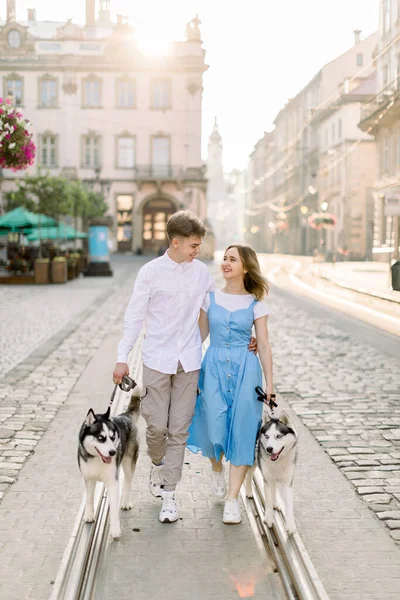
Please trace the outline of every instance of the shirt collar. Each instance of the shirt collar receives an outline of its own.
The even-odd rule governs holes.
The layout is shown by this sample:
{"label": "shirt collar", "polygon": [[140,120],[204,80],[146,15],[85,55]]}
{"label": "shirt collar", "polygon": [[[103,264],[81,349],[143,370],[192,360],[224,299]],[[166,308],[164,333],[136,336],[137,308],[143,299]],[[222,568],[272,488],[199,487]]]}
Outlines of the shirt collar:
{"label": "shirt collar", "polygon": [[174,270],[179,267],[183,270],[185,270],[191,266],[191,263],[189,263],[185,261],[181,263],[178,263],[170,258],[168,251],[166,251],[163,256],[165,262],[168,264],[170,268]]}

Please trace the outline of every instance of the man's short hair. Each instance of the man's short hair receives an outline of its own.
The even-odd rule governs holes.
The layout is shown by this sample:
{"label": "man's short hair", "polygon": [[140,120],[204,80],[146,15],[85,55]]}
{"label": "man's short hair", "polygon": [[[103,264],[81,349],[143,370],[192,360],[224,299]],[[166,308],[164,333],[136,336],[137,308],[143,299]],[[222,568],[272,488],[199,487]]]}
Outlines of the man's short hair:
{"label": "man's short hair", "polygon": [[167,235],[170,243],[174,237],[183,237],[187,238],[191,236],[197,236],[203,238],[206,234],[206,228],[200,219],[193,213],[187,210],[181,210],[172,215],[168,221],[167,226]]}

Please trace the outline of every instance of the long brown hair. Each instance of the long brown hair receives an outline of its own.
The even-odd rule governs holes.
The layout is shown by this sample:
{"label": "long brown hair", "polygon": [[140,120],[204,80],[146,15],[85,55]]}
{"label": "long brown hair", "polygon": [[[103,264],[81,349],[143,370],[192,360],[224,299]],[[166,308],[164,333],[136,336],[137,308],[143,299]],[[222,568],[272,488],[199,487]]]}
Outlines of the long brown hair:
{"label": "long brown hair", "polygon": [[261,270],[256,252],[251,246],[246,245],[232,244],[225,250],[225,254],[229,249],[236,248],[238,252],[245,270],[247,271],[244,276],[244,286],[247,292],[253,295],[256,300],[261,300],[269,293],[269,285],[267,279],[262,275]]}

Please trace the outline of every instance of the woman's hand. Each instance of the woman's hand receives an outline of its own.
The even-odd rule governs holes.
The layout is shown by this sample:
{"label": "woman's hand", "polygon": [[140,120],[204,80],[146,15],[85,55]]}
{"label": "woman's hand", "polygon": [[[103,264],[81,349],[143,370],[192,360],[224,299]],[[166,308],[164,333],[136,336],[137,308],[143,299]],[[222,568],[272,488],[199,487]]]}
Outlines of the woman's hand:
{"label": "woman's hand", "polygon": [[256,356],[258,351],[257,339],[253,337],[251,337],[250,340],[248,347],[248,350],[254,353]]}

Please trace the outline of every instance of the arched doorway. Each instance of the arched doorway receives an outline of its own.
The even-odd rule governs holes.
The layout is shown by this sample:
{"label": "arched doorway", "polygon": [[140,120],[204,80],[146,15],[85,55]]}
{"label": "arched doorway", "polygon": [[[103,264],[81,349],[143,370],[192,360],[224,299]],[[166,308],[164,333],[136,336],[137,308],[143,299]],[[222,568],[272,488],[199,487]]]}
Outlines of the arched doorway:
{"label": "arched doorway", "polygon": [[168,242],[166,232],[166,225],[168,220],[177,210],[173,202],[166,198],[156,198],[147,202],[143,208],[143,251],[146,253],[158,253],[160,249],[168,247]]}

